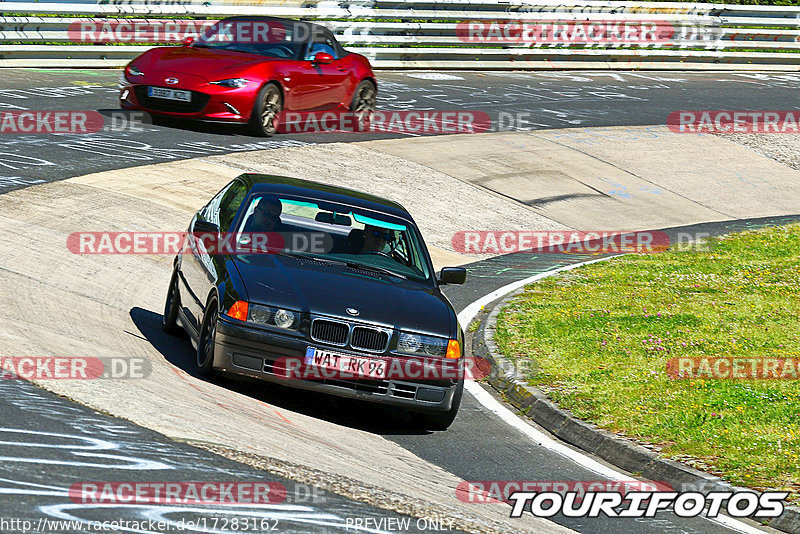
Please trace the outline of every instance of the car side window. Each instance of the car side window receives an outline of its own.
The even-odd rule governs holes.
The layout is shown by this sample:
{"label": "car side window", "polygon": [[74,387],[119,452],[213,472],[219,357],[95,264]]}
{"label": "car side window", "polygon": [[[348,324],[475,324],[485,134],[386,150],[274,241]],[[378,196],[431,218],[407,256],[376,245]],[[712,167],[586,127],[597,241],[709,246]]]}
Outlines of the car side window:
{"label": "car side window", "polygon": [[327,53],[334,57],[334,59],[338,59],[339,55],[336,46],[331,37],[324,34],[315,34],[313,39],[310,45],[306,60],[312,60],[316,54],[322,52]]}
{"label": "car side window", "polygon": [[219,213],[217,224],[222,232],[228,232],[235,216],[247,193],[247,188],[245,184],[239,181],[235,181],[222,197],[220,204]]}
{"label": "car side window", "polygon": [[332,45],[336,52],[334,55],[335,58],[339,59],[343,58],[349,54],[342,46],[335,37],[329,30],[325,30],[325,34]]}
{"label": "car side window", "polygon": [[233,181],[228,184],[213,197],[199,212],[198,217],[203,220],[219,225],[219,207],[223,197],[228,190],[237,182]]}

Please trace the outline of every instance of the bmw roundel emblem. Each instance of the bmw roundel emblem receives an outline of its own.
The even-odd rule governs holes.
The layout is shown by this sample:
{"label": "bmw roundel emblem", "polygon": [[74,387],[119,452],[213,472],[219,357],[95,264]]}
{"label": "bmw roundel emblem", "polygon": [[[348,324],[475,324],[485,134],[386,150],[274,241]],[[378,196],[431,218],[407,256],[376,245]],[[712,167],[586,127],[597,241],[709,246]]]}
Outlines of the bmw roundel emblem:
{"label": "bmw roundel emblem", "polygon": [[179,79],[174,77],[170,77],[165,79],[165,83],[174,85],[175,83],[176,85],[179,81]]}
{"label": "bmw roundel emblem", "polygon": [[348,307],[346,310],[347,313],[352,316],[357,316],[359,315],[359,311],[357,309]]}

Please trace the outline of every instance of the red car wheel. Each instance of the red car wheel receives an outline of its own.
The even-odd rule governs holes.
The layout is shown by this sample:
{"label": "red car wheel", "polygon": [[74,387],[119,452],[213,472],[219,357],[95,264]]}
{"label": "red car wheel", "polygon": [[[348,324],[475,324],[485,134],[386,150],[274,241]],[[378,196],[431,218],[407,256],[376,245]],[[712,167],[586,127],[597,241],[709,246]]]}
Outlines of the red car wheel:
{"label": "red car wheel", "polygon": [[359,84],[354,92],[352,101],[350,107],[350,111],[356,115],[358,120],[359,126],[364,127],[369,124],[372,113],[376,110],[377,93],[377,89],[374,83],[369,80],[363,80]]}
{"label": "red car wheel", "polygon": [[279,87],[274,83],[268,83],[258,92],[251,116],[250,123],[250,129],[254,135],[264,137],[271,137],[276,133],[278,125],[278,117],[283,107],[283,98]]}

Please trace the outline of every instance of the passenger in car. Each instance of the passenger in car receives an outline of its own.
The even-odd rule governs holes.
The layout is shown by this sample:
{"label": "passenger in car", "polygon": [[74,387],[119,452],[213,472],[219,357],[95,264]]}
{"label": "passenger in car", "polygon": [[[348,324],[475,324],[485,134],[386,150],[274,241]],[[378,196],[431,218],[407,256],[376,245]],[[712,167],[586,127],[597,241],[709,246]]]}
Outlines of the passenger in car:
{"label": "passenger in car", "polygon": [[354,229],[349,232],[345,244],[345,249],[346,253],[353,254],[360,254],[364,246],[364,231],[359,229]]}

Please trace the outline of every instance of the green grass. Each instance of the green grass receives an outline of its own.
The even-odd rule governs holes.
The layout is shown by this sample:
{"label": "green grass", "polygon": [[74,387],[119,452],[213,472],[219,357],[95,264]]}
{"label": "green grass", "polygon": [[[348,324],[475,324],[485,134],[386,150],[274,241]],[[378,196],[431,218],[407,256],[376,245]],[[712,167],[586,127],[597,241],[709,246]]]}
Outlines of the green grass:
{"label": "green grass", "polygon": [[646,255],[630,255],[573,270],[528,287],[499,314],[496,339],[503,354],[514,360],[528,360],[529,380],[578,417],[659,447],[662,454],[721,476],[734,483],[759,489],[776,488],[791,492],[790,500],[800,501],[800,384],[795,380],[673,380],[666,375],[666,362],[675,356],[800,358],[800,224],[746,232],[708,241],[705,246]]}

